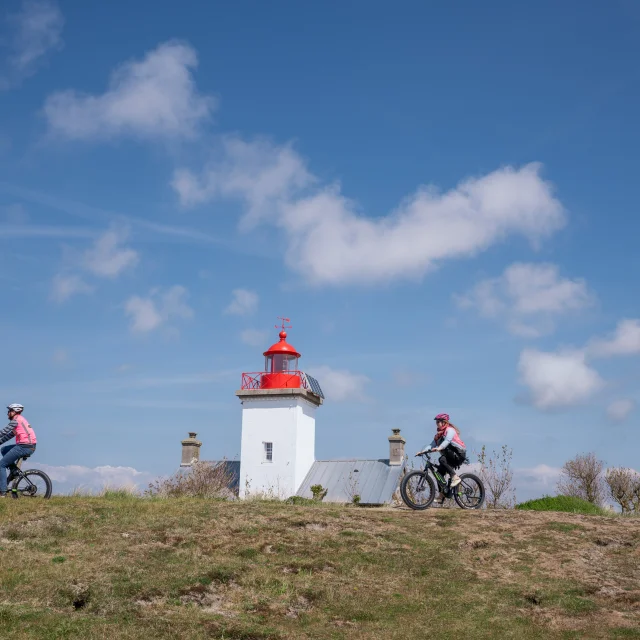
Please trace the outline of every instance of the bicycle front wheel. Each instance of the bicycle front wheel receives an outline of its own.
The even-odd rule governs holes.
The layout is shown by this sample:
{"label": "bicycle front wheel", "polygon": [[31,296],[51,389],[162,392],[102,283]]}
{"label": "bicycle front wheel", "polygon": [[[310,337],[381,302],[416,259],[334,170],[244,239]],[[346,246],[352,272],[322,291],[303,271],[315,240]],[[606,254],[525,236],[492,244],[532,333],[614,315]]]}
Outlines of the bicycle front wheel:
{"label": "bicycle front wheel", "polygon": [[435,486],[433,481],[426,472],[416,470],[406,474],[401,483],[400,490],[401,497],[407,506],[415,510],[423,510],[428,508],[432,503],[435,498],[436,492]]}
{"label": "bicycle front wheel", "polygon": [[24,472],[21,477],[15,480],[12,485],[11,494],[14,499],[22,497],[46,499],[50,499],[52,492],[52,484],[51,480],[47,474],[40,470],[35,469],[31,469]]}
{"label": "bicycle front wheel", "polygon": [[484,503],[485,497],[485,488],[483,483],[479,477],[473,474],[462,474],[460,484],[454,488],[454,497],[457,504],[464,509],[480,509]]}

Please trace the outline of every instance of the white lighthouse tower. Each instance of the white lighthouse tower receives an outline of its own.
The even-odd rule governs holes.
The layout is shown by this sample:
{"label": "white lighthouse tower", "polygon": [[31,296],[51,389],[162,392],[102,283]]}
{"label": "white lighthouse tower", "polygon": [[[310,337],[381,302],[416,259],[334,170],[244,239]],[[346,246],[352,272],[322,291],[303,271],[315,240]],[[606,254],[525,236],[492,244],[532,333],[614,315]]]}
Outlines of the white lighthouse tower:
{"label": "white lighthouse tower", "polygon": [[289,318],[280,318],[282,323],[279,335],[280,340],[264,352],[265,366],[263,373],[243,373],[241,389],[236,392],[242,403],[242,426],[239,497],[244,498],[251,494],[264,494],[284,499],[295,494],[315,461],[315,412],[323,401],[322,391],[315,380],[297,369],[300,355],[293,346],[286,341],[287,336],[285,322],[289,323]]}

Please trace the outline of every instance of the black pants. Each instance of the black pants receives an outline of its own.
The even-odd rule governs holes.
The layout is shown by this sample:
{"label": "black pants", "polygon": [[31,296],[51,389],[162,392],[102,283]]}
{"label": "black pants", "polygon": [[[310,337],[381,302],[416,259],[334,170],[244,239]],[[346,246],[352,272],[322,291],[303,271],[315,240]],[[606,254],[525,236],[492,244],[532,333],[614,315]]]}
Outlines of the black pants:
{"label": "black pants", "polygon": [[442,454],[439,460],[439,464],[437,468],[440,474],[444,476],[445,472],[449,474],[452,478],[456,473],[456,469],[460,467],[464,461],[466,456],[466,453],[459,450],[451,445],[442,451]]}

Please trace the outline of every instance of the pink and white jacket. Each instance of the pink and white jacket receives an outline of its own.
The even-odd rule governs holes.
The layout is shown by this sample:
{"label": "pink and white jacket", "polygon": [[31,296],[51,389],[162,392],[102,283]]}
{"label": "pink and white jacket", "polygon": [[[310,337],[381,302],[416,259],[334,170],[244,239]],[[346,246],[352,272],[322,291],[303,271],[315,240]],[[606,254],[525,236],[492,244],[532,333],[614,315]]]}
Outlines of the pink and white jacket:
{"label": "pink and white jacket", "polygon": [[26,419],[21,415],[16,415],[14,419],[10,421],[8,425],[0,431],[0,445],[15,437],[16,439],[16,444],[26,446],[35,445],[37,441],[35,433]]}
{"label": "pink and white jacket", "polygon": [[462,452],[466,452],[466,446],[456,431],[453,427],[448,427],[442,432],[438,432],[436,435],[429,448],[433,448],[438,447],[439,451],[446,448],[450,445]]}

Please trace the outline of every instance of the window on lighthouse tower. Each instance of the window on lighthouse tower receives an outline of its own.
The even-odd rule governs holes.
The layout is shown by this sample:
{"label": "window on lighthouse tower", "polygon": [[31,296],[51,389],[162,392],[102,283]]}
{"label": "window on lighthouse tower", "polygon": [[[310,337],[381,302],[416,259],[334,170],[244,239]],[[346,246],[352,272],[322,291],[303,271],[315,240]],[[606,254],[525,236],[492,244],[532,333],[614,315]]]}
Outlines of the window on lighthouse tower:
{"label": "window on lighthouse tower", "polygon": [[267,462],[272,462],[273,447],[273,443],[271,442],[265,442],[263,443],[264,449],[264,461]]}

